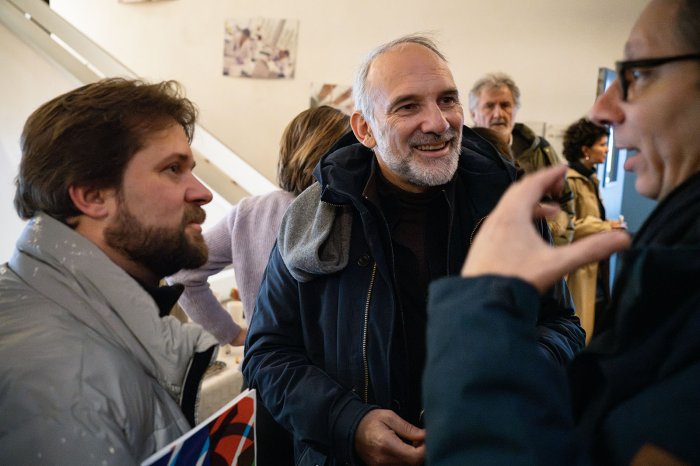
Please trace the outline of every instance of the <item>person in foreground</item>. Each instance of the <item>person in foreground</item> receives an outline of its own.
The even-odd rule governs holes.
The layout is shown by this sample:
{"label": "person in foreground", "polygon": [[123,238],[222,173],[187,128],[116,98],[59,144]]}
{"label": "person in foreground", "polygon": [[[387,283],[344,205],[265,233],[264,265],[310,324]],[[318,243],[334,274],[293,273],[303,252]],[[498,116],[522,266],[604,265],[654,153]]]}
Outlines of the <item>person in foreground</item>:
{"label": "person in foreground", "polygon": [[635,23],[625,49],[625,61],[617,63],[618,81],[597,100],[590,114],[594,121],[613,126],[618,146],[639,152],[625,161],[625,168],[636,173],[636,188],[641,194],[659,201],[623,256],[607,318],[586,349],[575,358],[566,374],[536,360],[531,325],[538,309],[537,296],[564,273],[628,247],[630,241],[622,230],[589,236],[568,246],[552,248],[542,242],[531,227],[531,216],[549,213],[537,203],[544,193],[561,186],[562,167],[530,176],[509,191],[478,234],[462,271],[463,278],[449,278],[433,283],[430,290],[427,359],[424,381],[428,465],[500,464],[521,465],[654,464],[665,465],[700,464],[700,286],[700,133],[696,130],[700,117],[700,4],[694,0],[652,0]]}
{"label": "person in foreground", "polygon": [[195,422],[195,404],[202,375],[216,355],[216,340],[196,324],[184,325],[167,315],[183,289],[157,288],[160,279],[184,267],[197,267],[206,261],[207,251],[200,229],[206,215],[202,208],[213,196],[193,175],[194,160],[190,147],[197,111],[173,81],[154,84],[116,78],[89,84],[59,96],[38,108],[27,120],[22,135],[22,157],[16,183],[15,207],[20,217],[29,220],[8,263],[0,267],[0,464],[137,464],[190,429]]}
{"label": "person in foreground", "polygon": [[[426,298],[429,280],[459,273],[472,236],[516,175],[514,166],[497,153],[492,145],[463,126],[463,112],[455,82],[446,60],[429,39],[412,34],[376,48],[359,69],[353,90],[357,111],[350,117],[354,136],[322,158],[314,173],[318,181],[298,196],[287,210],[261,286],[246,345],[243,373],[277,421],[295,436],[295,464],[413,464],[424,463],[421,390],[425,353]],[[565,285],[560,280],[557,296],[553,291],[543,298],[542,312],[531,321],[531,331],[538,334],[539,359],[560,368],[584,345],[583,333],[563,292]],[[551,240],[545,221],[539,223],[541,236]]]}

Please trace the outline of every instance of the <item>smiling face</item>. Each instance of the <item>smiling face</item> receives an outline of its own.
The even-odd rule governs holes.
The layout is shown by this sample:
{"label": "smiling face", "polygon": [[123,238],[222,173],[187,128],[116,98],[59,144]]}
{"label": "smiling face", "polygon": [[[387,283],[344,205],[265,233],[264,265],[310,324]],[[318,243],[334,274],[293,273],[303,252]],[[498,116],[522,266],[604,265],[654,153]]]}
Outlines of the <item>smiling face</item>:
{"label": "smiling face", "polygon": [[464,118],[455,83],[447,64],[426,47],[412,43],[397,46],[378,56],[372,64],[366,80],[374,101],[372,122],[368,121],[358,113],[352,116],[353,130],[364,145],[374,150],[382,173],[388,181],[402,189],[412,192],[425,191],[428,187],[445,184],[452,178],[456,170],[461,149],[461,137]]}
{"label": "smiling face", "polygon": [[204,264],[207,258],[207,249],[202,236],[201,224],[204,220],[205,214],[201,206],[211,201],[212,195],[193,175],[194,159],[185,133],[180,125],[174,124],[150,135],[144,147],[135,154],[127,165],[119,192],[109,200],[114,203],[112,219],[104,231],[104,241],[113,254],[119,255],[120,262],[126,261],[132,265],[126,269],[140,278],[147,277],[159,279],[183,268],[195,268]]}
{"label": "smiling face", "polygon": [[509,139],[512,131],[517,110],[513,96],[510,90],[507,86],[498,86],[496,87],[485,87],[479,92],[477,104],[474,111],[471,114],[475,126],[489,128],[498,132]]}
{"label": "smiling face", "polygon": [[[617,147],[637,150],[637,154],[627,158],[624,169],[635,172],[637,177],[635,187],[643,195],[650,198],[660,200],[685,180],[700,170],[700,142],[696,126],[700,120],[700,63],[696,61],[678,61],[651,68],[640,69],[635,71],[636,80],[630,84],[628,101],[623,101],[618,83],[610,87],[595,103],[589,116],[596,122],[612,125],[615,130],[615,143]],[[632,30],[625,48],[625,60],[658,58],[698,52],[683,44],[674,33],[677,29],[676,18],[678,3],[672,0],[653,0],[643,12]]]}

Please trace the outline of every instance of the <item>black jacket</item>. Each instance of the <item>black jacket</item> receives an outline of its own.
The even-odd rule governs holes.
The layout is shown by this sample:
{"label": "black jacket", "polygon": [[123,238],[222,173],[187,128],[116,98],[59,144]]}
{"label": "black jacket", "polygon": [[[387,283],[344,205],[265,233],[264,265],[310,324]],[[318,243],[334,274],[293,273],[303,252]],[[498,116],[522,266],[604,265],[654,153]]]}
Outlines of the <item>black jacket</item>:
{"label": "black jacket", "polygon": [[571,364],[567,374],[537,359],[529,328],[538,308],[537,293],[533,286],[514,278],[485,276],[467,279],[448,278],[432,283],[430,291],[427,361],[424,378],[428,463],[444,465],[573,465],[700,464],[700,286],[700,173],[674,190],[657,206],[636,236],[631,249],[623,254],[621,270],[614,286],[609,320]]}
{"label": "black jacket", "polygon": [[[339,462],[355,463],[354,440],[357,423],[373,407],[389,408],[406,418],[402,410],[409,396],[407,384],[407,345],[397,293],[390,238],[386,221],[376,201],[374,177],[378,169],[374,153],[358,143],[340,148],[322,159],[314,172],[319,183],[301,195],[292,205],[283,224],[278,244],[273,250],[250,327],[243,369],[249,385],[257,389],[262,400],[274,417],[295,436],[296,464],[323,464],[327,456]],[[499,155],[491,145],[465,127],[457,175],[442,189],[448,228],[446,276],[459,274],[474,233],[515,177],[515,168]],[[566,363],[583,347],[584,338],[563,283],[546,296],[536,329],[543,351],[560,363]],[[293,265],[288,253],[285,227],[295,234],[306,225],[313,240],[330,209],[335,236],[343,236],[347,241],[336,248],[340,255],[330,262],[335,268]],[[333,256],[325,243],[316,249],[319,255]],[[541,233],[549,239],[546,223],[538,222]],[[310,209],[316,209],[312,218],[302,217]]]}

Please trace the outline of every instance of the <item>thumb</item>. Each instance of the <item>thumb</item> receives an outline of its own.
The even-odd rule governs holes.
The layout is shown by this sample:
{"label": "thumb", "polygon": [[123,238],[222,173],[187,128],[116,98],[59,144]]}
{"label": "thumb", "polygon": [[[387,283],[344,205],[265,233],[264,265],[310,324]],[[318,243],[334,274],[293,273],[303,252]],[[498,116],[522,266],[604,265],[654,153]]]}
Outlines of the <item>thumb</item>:
{"label": "thumb", "polygon": [[592,235],[576,241],[567,246],[560,247],[565,253],[562,259],[566,269],[570,272],[584,265],[602,260],[607,258],[614,253],[628,248],[631,242],[630,236],[626,231],[618,230],[613,230]]}
{"label": "thumb", "polygon": [[384,420],[387,426],[396,433],[396,435],[406,440],[422,442],[425,438],[425,430],[417,427],[404,420],[398,415],[394,414],[391,418]]}

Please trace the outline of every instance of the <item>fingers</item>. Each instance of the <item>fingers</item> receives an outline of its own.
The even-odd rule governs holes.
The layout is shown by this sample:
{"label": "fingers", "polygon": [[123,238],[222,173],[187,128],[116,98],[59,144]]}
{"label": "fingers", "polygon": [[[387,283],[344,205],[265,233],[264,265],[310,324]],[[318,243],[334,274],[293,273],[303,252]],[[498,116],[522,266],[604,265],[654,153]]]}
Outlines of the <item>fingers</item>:
{"label": "fingers", "polygon": [[[425,461],[424,431],[406,422],[395,413],[389,410],[375,409],[366,414],[359,423],[355,436],[355,450],[366,465],[399,464],[420,465]],[[405,442],[410,440],[414,445]]]}
{"label": "fingers", "polygon": [[534,218],[547,218],[555,216],[559,212],[561,211],[561,207],[557,204],[545,203],[540,203],[535,207],[534,214]]}
{"label": "fingers", "polygon": [[395,415],[385,420],[385,422],[389,428],[395,432],[400,438],[414,442],[422,442],[425,438],[425,430],[411,424],[407,422],[397,415]]}
{"label": "fingers", "polygon": [[543,195],[563,185],[565,165],[542,170],[527,176],[510,188],[486,220],[475,238],[462,269],[462,275],[466,277],[489,275],[516,277],[529,283],[542,293],[563,276],[584,264],[600,260],[614,252],[628,247],[630,239],[622,230],[593,236],[569,245],[555,248],[548,245],[532,224],[532,216],[539,217],[558,211],[557,207],[539,203]]}
{"label": "fingers", "polygon": [[569,245],[557,249],[564,252],[562,260],[566,265],[569,272],[574,270],[586,264],[599,261],[607,258],[614,253],[628,248],[631,242],[630,234],[623,230],[612,230],[614,231],[604,232],[588,236]]}
{"label": "fingers", "polygon": [[563,164],[558,166],[547,168],[528,175],[513,185],[505,194],[503,198],[511,198],[522,206],[537,205],[540,199],[547,194],[557,194],[563,187],[564,181],[564,177],[567,167]]}

